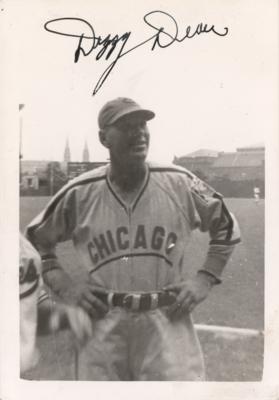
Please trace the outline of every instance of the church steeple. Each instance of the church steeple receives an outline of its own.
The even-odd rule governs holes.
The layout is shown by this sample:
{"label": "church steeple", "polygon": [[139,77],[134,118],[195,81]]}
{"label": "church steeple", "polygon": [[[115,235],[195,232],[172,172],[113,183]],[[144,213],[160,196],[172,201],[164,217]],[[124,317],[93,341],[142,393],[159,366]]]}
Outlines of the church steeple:
{"label": "church steeple", "polygon": [[87,142],[86,140],[85,143],[83,151],[82,160],[84,162],[89,162],[90,160],[90,156],[88,147]]}
{"label": "church steeple", "polygon": [[68,137],[67,139],[64,152],[64,162],[70,162],[71,160],[71,155],[70,150]]}

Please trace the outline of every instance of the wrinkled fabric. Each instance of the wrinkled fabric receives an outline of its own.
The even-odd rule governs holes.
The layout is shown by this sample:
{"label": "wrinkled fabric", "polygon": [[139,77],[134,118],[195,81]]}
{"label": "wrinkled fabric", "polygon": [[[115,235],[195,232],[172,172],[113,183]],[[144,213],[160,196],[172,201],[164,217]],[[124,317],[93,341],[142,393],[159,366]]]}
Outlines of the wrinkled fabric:
{"label": "wrinkled fabric", "polygon": [[77,370],[78,380],[107,381],[185,381],[199,381],[205,379],[203,357],[190,315],[186,315],[183,319],[170,322],[164,310],[159,309],[146,312],[134,312],[119,308],[113,308],[103,319],[93,322],[93,338],[79,352]]}

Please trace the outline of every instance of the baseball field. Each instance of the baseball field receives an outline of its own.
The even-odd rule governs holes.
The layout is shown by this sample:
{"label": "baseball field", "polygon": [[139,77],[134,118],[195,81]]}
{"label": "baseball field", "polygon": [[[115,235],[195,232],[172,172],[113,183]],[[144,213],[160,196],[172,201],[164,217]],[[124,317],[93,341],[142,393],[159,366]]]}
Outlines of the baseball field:
{"label": "baseball field", "polygon": [[[223,274],[223,283],[213,289],[208,299],[196,308],[193,314],[195,323],[200,324],[213,325],[260,330],[264,330],[264,199],[257,204],[253,199],[226,199],[227,206],[235,215],[239,221],[242,234],[242,243],[238,245],[232,257]],[[218,336],[214,332],[198,331],[204,353],[208,381],[258,381],[262,379],[264,340],[261,336],[252,337],[241,335],[236,337],[232,335]],[[36,368],[25,374],[24,378],[40,380],[74,380],[74,342],[70,332],[61,332],[57,334],[39,338],[38,343],[41,355],[39,363]],[[31,219],[40,212],[49,199],[45,197],[21,197],[20,202],[20,228],[22,232]],[[208,239],[208,235],[195,232],[189,247],[189,274],[193,274],[202,264]],[[58,248],[58,255],[63,265],[75,280],[84,279],[85,273],[79,265],[70,242],[61,244]]]}

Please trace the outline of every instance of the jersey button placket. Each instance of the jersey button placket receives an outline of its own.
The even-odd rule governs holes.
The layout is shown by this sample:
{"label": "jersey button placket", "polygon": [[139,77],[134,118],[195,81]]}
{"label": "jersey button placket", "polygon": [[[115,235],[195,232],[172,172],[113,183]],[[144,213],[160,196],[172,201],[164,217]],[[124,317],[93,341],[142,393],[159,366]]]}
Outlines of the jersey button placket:
{"label": "jersey button placket", "polygon": [[[128,221],[129,239],[129,253],[131,256],[132,252],[133,246],[132,240],[133,242],[133,235],[132,216],[132,208],[131,206],[127,206]],[[133,261],[133,257],[129,256],[128,259],[128,265],[130,276],[131,290],[135,289],[134,288],[134,280]]]}

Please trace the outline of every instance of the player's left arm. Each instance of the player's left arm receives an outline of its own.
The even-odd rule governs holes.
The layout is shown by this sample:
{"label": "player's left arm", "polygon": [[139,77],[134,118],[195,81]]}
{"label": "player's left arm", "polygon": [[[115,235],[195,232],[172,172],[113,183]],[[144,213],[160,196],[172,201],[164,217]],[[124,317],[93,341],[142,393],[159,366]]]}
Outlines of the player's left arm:
{"label": "player's left arm", "polygon": [[234,249],[236,244],[240,242],[240,232],[238,224],[234,215],[230,213],[221,195],[217,193],[211,188],[200,180],[195,179],[196,184],[192,184],[189,210],[190,220],[192,218],[192,227],[198,227],[203,232],[209,232],[210,240],[208,249],[205,261],[194,277],[179,283],[167,286],[166,289],[173,291],[177,294],[177,301],[170,309],[170,314],[174,315],[178,315],[182,314],[186,311],[190,312],[201,302],[207,297],[212,287],[217,284],[221,283],[221,275]]}
{"label": "player's left arm", "polygon": [[202,273],[213,277],[216,283],[221,283],[221,279],[222,273],[236,245],[241,242],[239,225],[235,217],[228,209],[221,195],[215,192],[211,195],[202,195],[198,192],[194,192],[193,195],[194,202],[201,221],[200,228],[201,232],[208,232],[210,237],[209,245],[206,258],[198,273]]}

